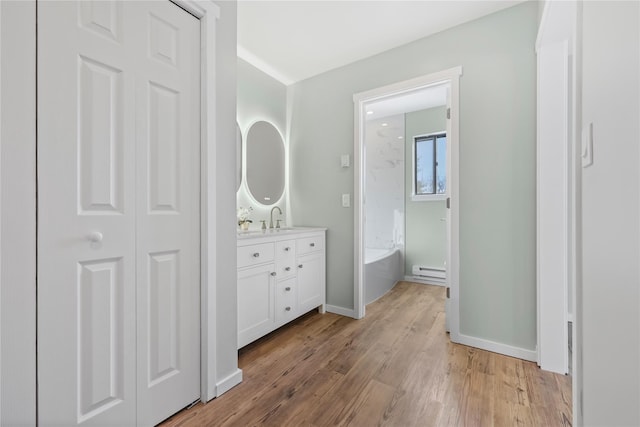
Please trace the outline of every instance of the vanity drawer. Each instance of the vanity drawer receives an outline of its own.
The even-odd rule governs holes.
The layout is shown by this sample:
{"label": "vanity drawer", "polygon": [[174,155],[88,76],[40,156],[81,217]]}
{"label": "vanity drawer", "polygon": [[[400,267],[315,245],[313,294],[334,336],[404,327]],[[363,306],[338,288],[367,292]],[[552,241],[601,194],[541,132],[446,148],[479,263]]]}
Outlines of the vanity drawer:
{"label": "vanity drawer", "polygon": [[241,246],[237,248],[237,267],[241,268],[264,263],[267,262],[273,262],[274,258],[274,243],[265,243],[261,244],[246,246]]}
{"label": "vanity drawer", "polygon": [[277,283],[276,288],[276,297],[275,295],[276,303],[275,312],[276,322],[281,320],[290,319],[296,316],[297,308],[297,291],[296,284],[297,282],[295,278],[281,281]]}
{"label": "vanity drawer", "polygon": [[295,250],[296,246],[296,240],[288,240],[286,241],[279,241],[275,243],[275,254],[277,278],[278,280],[296,275],[296,265],[295,260],[296,254]]}
{"label": "vanity drawer", "polygon": [[321,235],[298,239],[297,242],[297,255],[301,255],[314,252],[320,251],[324,251],[324,237]]}
{"label": "vanity drawer", "polygon": [[295,259],[296,249],[296,240],[287,240],[285,241],[279,241],[275,243],[276,257],[277,260]]}

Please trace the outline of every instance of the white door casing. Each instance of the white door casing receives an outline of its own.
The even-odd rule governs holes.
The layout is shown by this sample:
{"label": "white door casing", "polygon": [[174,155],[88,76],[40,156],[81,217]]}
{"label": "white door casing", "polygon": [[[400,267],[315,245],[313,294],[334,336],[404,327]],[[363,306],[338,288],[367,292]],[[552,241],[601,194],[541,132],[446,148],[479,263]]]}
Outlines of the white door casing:
{"label": "white door casing", "polygon": [[447,285],[450,289],[451,298],[447,301],[446,308],[447,323],[452,341],[459,342],[464,338],[459,334],[459,204],[458,200],[459,188],[458,176],[459,166],[459,149],[458,145],[459,125],[459,79],[462,74],[462,67],[455,67],[450,69],[363,92],[354,95],[354,213],[354,318],[362,318],[365,314],[364,289],[364,231],[365,225],[363,208],[364,202],[364,183],[363,126],[366,115],[365,107],[366,103],[404,93],[421,90],[427,87],[447,83],[451,86],[447,104],[451,110],[451,119],[447,120],[448,174],[448,195],[450,199],[450,208],[447,213]]}
{"label": "white door casing", "polygon": [[[452,185],[453,176],[452,172],[453,168],[452,163],[453,161],[451,151],[453,146],[450,136],[452,132],[451,107],[452,88],[451,85],[447,85],[446,106],[447,109],[446,120],[447,150],[446,163],[446,174],[447,190],[446,215],[445,219],[446,223],[446,230],[445,279],[445,283],[447,291],[447,295],[445,301],[445,331],[451,334],[451,320],[452,314],[451,297],[451,284],[452,286],[451,274],[449,270],[449,265],[451,265],[452,251],[452,227],[450,226],[452,219],[451,199],[450,197],[451,193],[450,189]],[[458,170],[456,165],[455,171]]]}
{"label": "white door casing", "polygon": [[200,392],[199,303],[199,197],[200,95],[199,21],[168,2],[109,2],[49,3],[39,3],[38,183],[39,189],[38,281],[39,415],[42,424],[136,424],[153,425],[197,398]]}
{"label": "white door casing", "polygon": [[548,43],[538,48],[538,85],[537,199],[537,305],[539,309],[538,322],[538,362],[542,369],[564,374],[568,373],[568,321],[567,316],[568,302],[569,260],[569,149],[570,145],[568,129],[569,123],[569,63],[568,42],[563,41],[554,43]]}
{"label": "white door casing", "polygon": [[[541,368],[564,374],[569,370],[568,322],[575,307],[574,301],[577,284],[580,230],[578,194],[580,186],[579,169],[575,158],[580,154],[574,150],[577,114],[576,92],[576,34],[577,2],[547,2],[544,7],[536,42],[537,64],[537,153],[536,202],[537,314],[537,361]],[[575,332],[572,337],[576,345],[578,338]]]}

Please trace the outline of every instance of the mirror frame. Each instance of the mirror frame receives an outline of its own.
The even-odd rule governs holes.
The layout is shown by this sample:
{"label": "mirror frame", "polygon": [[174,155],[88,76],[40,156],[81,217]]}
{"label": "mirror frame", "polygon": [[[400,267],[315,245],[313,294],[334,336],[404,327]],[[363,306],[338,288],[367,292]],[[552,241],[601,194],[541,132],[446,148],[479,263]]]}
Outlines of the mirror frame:
{"label": "mirror frame", "polygon": [[243,168],[243,142],[242,133],[240,128],[239,123],[236,122],[236,193],[240,190],[242,184]]}

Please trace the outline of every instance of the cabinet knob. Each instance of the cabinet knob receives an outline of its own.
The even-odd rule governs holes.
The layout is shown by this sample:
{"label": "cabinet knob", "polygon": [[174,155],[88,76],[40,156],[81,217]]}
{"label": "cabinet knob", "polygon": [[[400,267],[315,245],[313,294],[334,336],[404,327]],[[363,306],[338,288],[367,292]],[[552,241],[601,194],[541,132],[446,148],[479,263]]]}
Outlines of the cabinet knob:
{"label": "cabinet knob", "polygon": [[289,252],[291,248],[289,247],[285,247],[284,250],[288,252],[288,250]]}
{"label": "cabinet knob", "polygon": [[103,235],[101,232],[97,231],[93,231],[87,235],[87,240],[88,240],[93,243],[98,243],[102,241],[103,239]]}
{"label": "cabinet knob", "polygon": [[257,252],[255,253],[253,253],[253,257],[256,258],[257,258],[261,255]]}
{"label": "cabinet knob", "polygon": [[315,243],[310,243],[310,247],[315,247]]}
{"label": "cabinet knob", "polygon": [[285,291],[289,291],[292,289],[290,287],[286,287],[285,290]]}
{"label": "cabinet knob", "polygon": [[276,276],[277,273],[275,272],[271,272],[270,275],[272,276]]}
{"label": "cabinet knob", "polygon": [[298,267],[299,268],[303,268],[303,264],[299,264]]}
{"label": "cabinet knob", "polygon": [[285,308],[285,311],[291,311],[291,306],[290,308],[289,306]]}
{"label": "cabinet knob", "polygon": [[286,266],[285,271],[290,271],[291,269],[291,267],[287,267]]}

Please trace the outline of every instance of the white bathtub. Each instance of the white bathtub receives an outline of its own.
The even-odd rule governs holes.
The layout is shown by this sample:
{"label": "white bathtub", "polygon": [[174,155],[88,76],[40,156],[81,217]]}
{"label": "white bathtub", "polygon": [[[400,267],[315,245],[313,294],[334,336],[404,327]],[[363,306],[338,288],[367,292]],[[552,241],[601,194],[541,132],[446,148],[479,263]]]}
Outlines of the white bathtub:
{"label": "white bathtub", "polygon": [[399,248],[383,249],[365,248],[364,284],[364,294],[365,304],[368,304],[376,300],[385,294],[404,276],[403,271],[403,260],[402,253]]}

